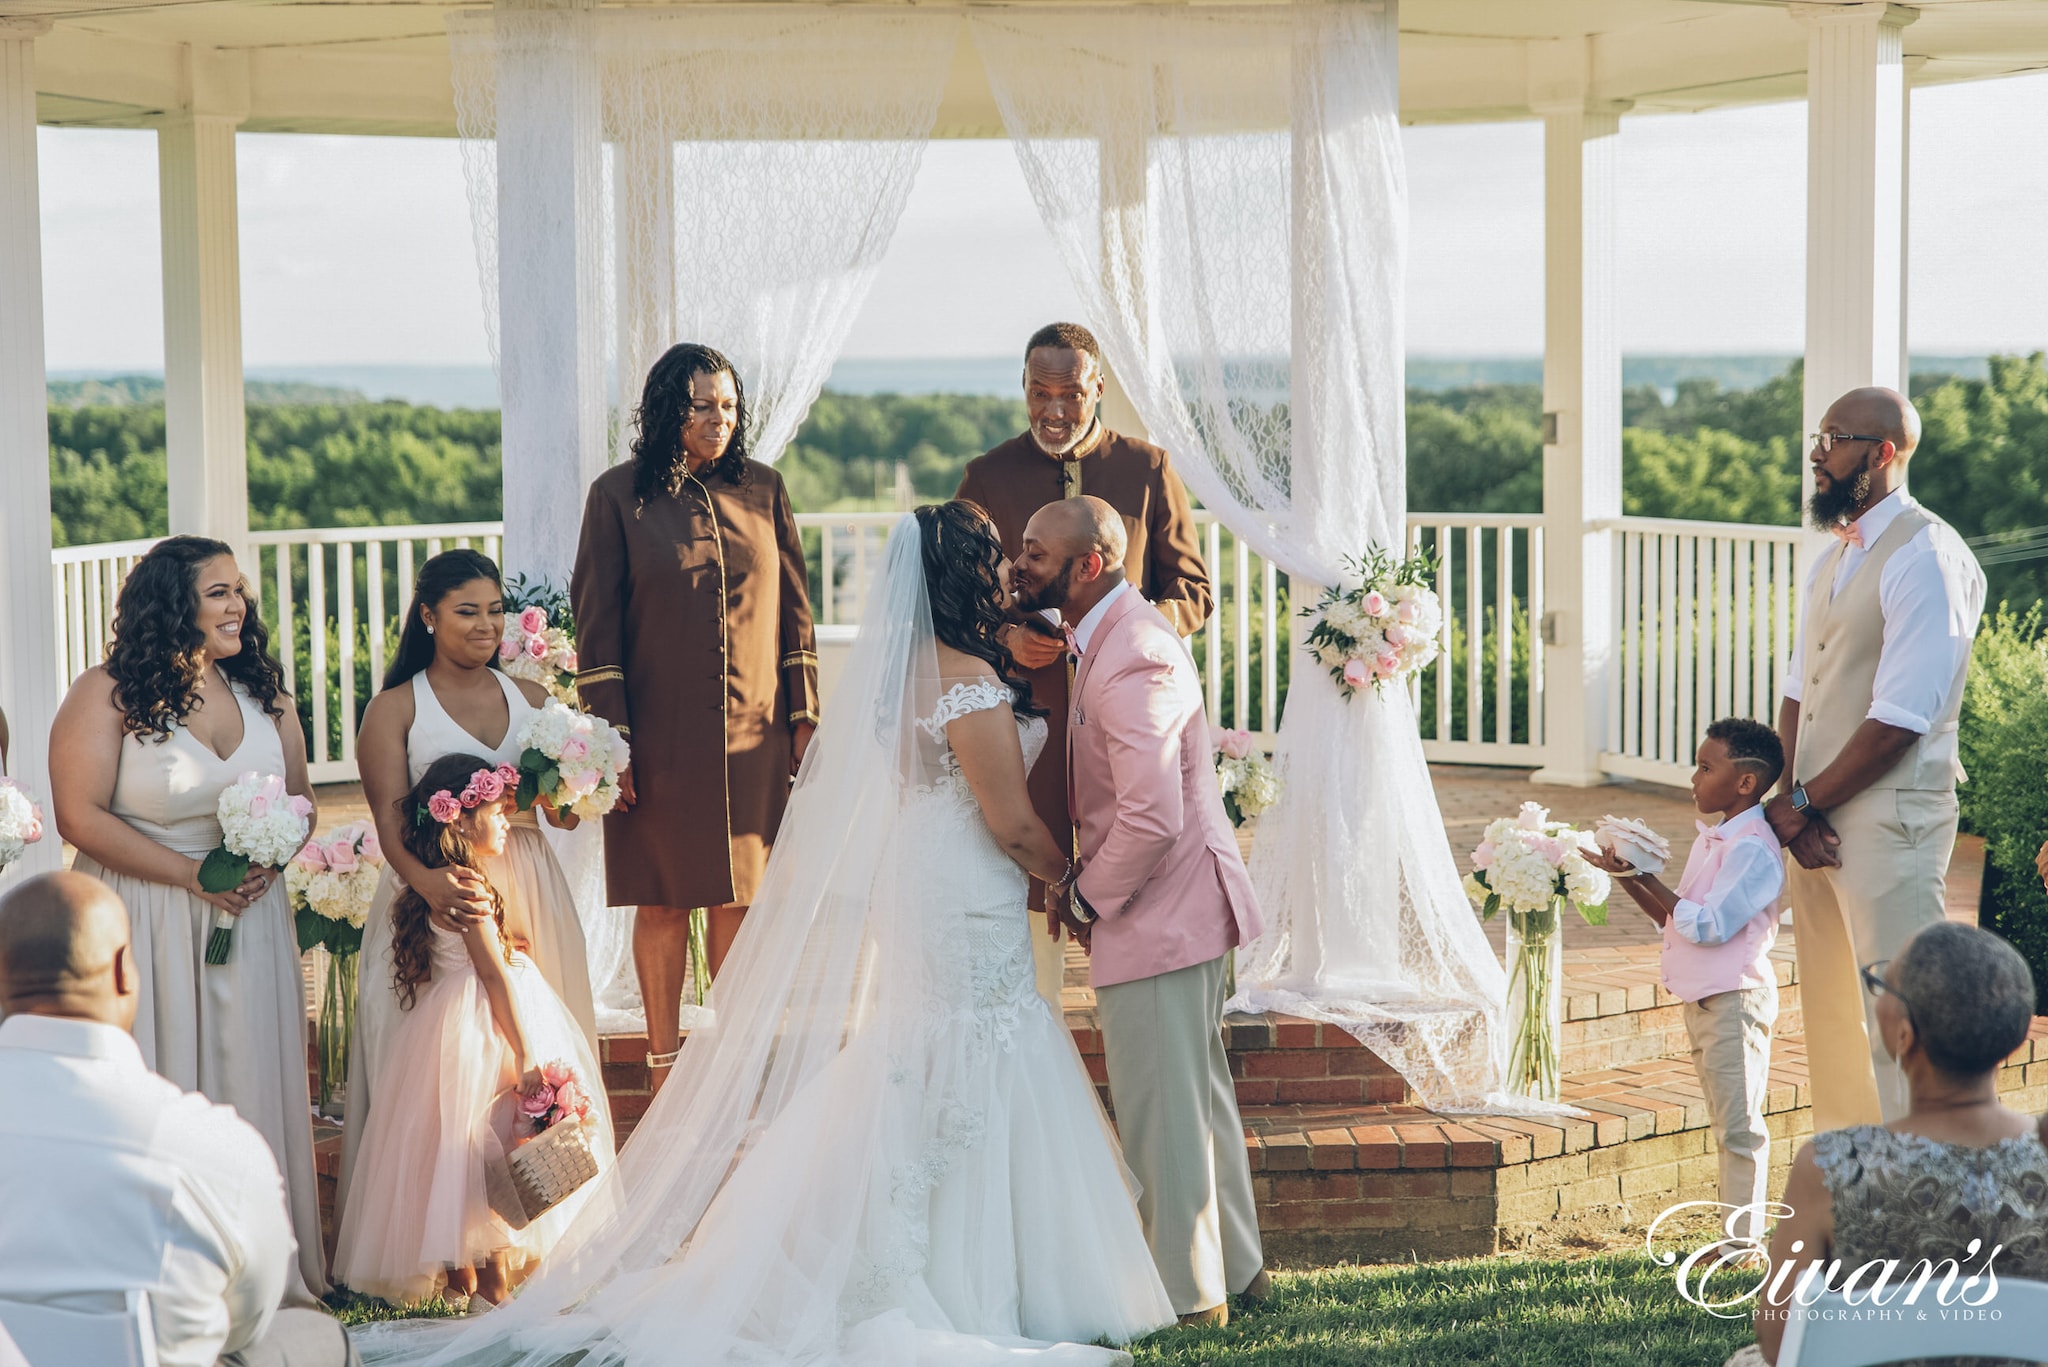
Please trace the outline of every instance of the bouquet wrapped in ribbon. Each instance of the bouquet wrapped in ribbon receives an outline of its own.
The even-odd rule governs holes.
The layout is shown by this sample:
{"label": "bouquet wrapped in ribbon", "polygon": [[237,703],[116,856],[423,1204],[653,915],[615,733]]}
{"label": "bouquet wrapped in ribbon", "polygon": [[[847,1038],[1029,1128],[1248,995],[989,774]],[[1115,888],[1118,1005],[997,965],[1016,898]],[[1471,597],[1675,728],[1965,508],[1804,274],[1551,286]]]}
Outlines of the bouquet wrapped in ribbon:
{"label": "bouquet wrapped in ribbon", "polygon": [[41,841],[44,831],[44,815],[26,787],[15,780],[0,777],[0,871],[21,857],[27,846]]}
{"label": "bouquet wrapped in ribbon", "polygon": [[1211,726],[1211,739],[1216,758],[1216,772],[1226,811],[1235,827],[1255,817],[1278,801],[1281,787],[1272,767],[1246,730],[1233,730]]}
{"label": "bouquet wrapped in ribbon", "polygon": [[295,915],[298,945],[302,955],[317,946],[327,951],[327,981],[316,1029],[316,1046],[320,1067],[320,1106],[327,1107],[346,1077],[350,1036],[357,993],[358,966],[364,926],[384,864],[374,824],[365,820],[342,826],[325,838],[309,841],[285,868],[285,881]]}
{"label": "bouquet wrapped in ribbon", "polygon": [[577,702],[575,679],[577,656],[569,634],[551,623],[547,609],[530,604],[508,619],[506,633],[498,648],[501,667],[508,676],[541,683],[555,700],[573,707]]}
{"label": "bouquet wrapped in ribbon", "polygon": [[1436,659],[1442,619],[1439,597],[1428,585],[1437,572],[1438,558],[1422,550],[1400,561],[1376,545],[1364,557],[1347,562],[1358,578],[1352,585],[1327,588],[1319,601],[1301,612],[1312,623],[1304,641],[1308,649],[1330,672],[1347,700],[1368,684],[1377,689],[1389,683],[1401,683]]}
{"label": "bouquet wrapped in ribbon", "polygon": [[[197,878],[202,889],[212,893],[232,891],[246,879],[252,867],[282,868],[295,857],[307,837],[312,805],[306,797],[287,793],[283,777],[248,771],[221,793],[217,808],[223,842],[204,858]],[[218,966],[228,963],[237,917],[216,907],[205,953],[205,963]]]}
{"label": "bouquet wrapped in ribbon", "polygon": [[522,749],[518,765],[517,806],[524,812],[543,799],[559,811],[585,818],[601,817],[617,805],[620,775],[630,762],[630,749],[622,734],[599,717],[572,709],[558,701],[550,701],[527,722],[518,739]]}

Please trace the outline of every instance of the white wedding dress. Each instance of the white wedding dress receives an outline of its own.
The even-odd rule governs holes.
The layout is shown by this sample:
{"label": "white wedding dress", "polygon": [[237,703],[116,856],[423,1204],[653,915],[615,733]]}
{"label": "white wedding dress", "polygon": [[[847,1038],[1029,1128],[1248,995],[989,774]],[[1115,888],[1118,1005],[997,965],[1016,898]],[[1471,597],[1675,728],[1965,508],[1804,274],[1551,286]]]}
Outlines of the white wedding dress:
{"label": "white wedding dress", "polygon": [[[995,843],[945,737],[950,720],[1012,702],[999,680],[939,678],[914,520],[898,523],[863,629],[799,779],[762,888],[722,975],[717,1025],[693,1033],[674,1072],[575,1230],[518,1299],[472,1326],[373,1326],[358,1335],[367,1360],[535,1367],[584,1350],[584,1367],[679,1363],[857,1367],[971,1367],[1017,1362],[1099,1367],[1129,1359],[1113,1347],[1175,1321],[1141,1231],[1128,1173],[1068,1031],[1035,990],[1024,874]],[[1019,744],[1028,767],[1046,744],[1042,719],[1018,718]]]}

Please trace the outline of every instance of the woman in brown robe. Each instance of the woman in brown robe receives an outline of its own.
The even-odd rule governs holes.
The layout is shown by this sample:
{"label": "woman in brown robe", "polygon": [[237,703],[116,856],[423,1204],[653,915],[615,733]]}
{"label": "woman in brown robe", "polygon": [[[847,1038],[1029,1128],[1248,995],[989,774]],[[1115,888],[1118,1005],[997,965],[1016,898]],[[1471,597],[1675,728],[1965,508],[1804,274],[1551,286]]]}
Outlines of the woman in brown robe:
{"label": "woman in brown robe", "polygon": [[685,343],[668,349],[647,374],[630,462],[606,471],[590,487],[571,588],[577,632],[579,693],[585,705],[627,734],[633,751],[619,809],[604,819],[608,901],[637,907],[633,950],[646,1016],[650,1067],[658,1087],[676,1053],[690,908],[708,908],[708,966],[715,976],[758,884],[799,762],[817,721],[817,665],[804,555],[789,498],[778,474],[747,457],[747,409],[737,373],[725,357],[708,347]]}

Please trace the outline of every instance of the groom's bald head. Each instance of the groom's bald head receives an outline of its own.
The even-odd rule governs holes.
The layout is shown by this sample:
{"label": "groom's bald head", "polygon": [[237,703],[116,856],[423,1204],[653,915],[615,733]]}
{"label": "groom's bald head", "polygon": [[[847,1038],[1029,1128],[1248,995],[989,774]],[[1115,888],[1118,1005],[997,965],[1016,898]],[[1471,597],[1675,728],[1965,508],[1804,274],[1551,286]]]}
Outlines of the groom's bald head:
{"label": "groom's bald head", "polygon": [[101,881],[77,872],[56,872],[28,879],[0,899],[0,1005],[9,1014],[41,1014],[97,1020],[126,1029],[132,1027],[139,999],[126,910],[117,895]]}
{"label": "groom's bald head", "polygon": [[1127,536],[1121,518],[1110,504],[1095,496],[1081,495],[1045,505],[1031,519],[1024,534],[1026,543],[1036,538],[1066,560],[1097,553],[1105,570],[1122,568],[1127,549]]}

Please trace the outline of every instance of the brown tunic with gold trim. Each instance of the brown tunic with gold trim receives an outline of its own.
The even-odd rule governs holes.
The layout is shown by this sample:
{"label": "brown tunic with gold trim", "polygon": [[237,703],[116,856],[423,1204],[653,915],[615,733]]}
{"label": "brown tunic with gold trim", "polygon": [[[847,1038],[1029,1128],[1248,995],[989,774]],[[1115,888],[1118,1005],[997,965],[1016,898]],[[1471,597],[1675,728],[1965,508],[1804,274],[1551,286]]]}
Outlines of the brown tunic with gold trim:
{"label": "brown tunic with gold trim", "polygon": [[[1048,503],[1083,494],[1100,497],[1121,513],[1128,539],[1126,567],[1130,580],[1185,637],[1200,628],[1213,610],[1214,597],[1185,490],[1164,449],[1113,433],[1098,422],[1093,432],[1076,447],[1075,458],[1064,461],[1046,455],[1027,431],[969,462],[956,496],[982,506],[993,519],[1006,554],[1014,560],[1020,554],[1022,534],[1031,516]],[[1073,822],[1067,807],[1065,736],[1069,677],[1065,660],[1026,673],[1037,705],[1050,709],[1048,744],[1028,777],[1034,809],[1063,848],[1072,849]],[[1041,906],[1041,887],[1034,879],[1032,905]]]}
{"label": "brown tunic with gold trim", "polygon": [[695,907],[751,901],[789,796],[793,723],[817,720],[817,667],[804,555],[784,483],[770,467],[749,461],[747,482],[737,485],[715,471],[680,478],[678,491],[637,506],[630,463],[606,471],[590,487],[571,586],[577,633],[579,694],[587,708],[629,733],[637,804],[604,818],[608,898],[612,904]]}

